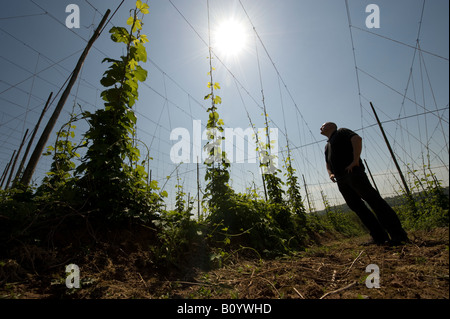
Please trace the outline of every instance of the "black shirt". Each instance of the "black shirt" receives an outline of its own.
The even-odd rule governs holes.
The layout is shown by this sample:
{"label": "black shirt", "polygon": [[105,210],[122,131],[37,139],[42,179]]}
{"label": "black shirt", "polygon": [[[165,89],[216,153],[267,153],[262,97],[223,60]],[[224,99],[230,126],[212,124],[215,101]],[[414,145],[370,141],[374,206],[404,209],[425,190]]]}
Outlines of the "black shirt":
{"label": "black shirt", "polygon": [[[353,159],[353,147],[351,142],[351,138],[357,134],[349,129],[343,128],[339,128],[331,135],[325,147],[325,159],[332,173],[337,177],[342,176],[346,174],[345,168],[352,163]],[[361,159],[359,165],[362,170],[364,169]]]}

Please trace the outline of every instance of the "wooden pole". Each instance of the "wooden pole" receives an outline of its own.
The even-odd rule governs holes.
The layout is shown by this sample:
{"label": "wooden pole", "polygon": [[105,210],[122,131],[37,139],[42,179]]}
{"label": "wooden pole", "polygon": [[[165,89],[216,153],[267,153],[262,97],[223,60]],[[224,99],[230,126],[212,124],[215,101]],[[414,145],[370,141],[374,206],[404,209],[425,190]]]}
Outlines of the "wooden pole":
{"label": "wooden pole", "polygon": [[198,155],[197,157],[197,197],[198,209],[197,220],[200,221],[200,213],[201,209],[200,204],[200,188],[199,171],[199,164]]}
{"label": "wooden pole", "polygon": [[17,161],[19,157],[27,136],[29,131],[29,129],[27,129],[25,133],[19,148],[14,160],[12,164],[11,169],[10,175],[7,182],[5,186],[5,189],[7,189],[14,173],[14,171]]}
{"label": "wooden pole", "polygon": [[372,181],[375,187],[375,188],[379,194],[380,194],[379,190],[377,186],[377,184],[376,184],[371,172],[369,167],[365,159],[364,158],[364,163],[367,168],[368,171]]}
{"label": "wooden pole", "polygon": [[6,167],[5,170],[4,174],[2,175],[2,179],[0,184],[0,188],[2,188],[8,174],[9,170],[10,167],[13,161],[15,155],[17,151],[18,150],[14,150],[14,151],[11,158]]}
{"label": "wooden pole", "polygon": [[307,187],[304,176],[302,173],[302,178],[304,183],[304,187],[305,189],[306,195],[309,211],[310,213],[311,211],[311,206],[308,192]]}
{"label": "wooden pole", "polygon": [[326,214],[327,213],[329,213],[331,208],[329,203],[325,197],[324,192],[323,194],[323,190],[320,191],[321,195],[323,204],[324,204]]}
{"label": "wooden pole", "polygon": [[102,28],[105,23],[108,16],[109,16],[110,10],[108,9],[103,17],[101,21],[80,57],[68,83],[54,111],[41,136],[32,154],[20,182],[25,185],[29,184],[43,150],[48,140],[50,134],[54,127],[63,107],[78,76],[89,51],[95,41],[98,37]]}
{"label": "wooden pole", "polygon": [[7,173],[7,172],[9,169],[9,163],[8,161],[7,165],[6,165],[4,170],[0,178],[0,184],[2,184],[2,182],[4,178],[4,177]]}
{"label": "wooden pole", "polygon": [[33,142],[38,130],[43,117],[48,109],[53,92],[51,92],[43,109],[36,125],[32,133],[26,149],[20,164],[13,183],[13,187],[15,187],[17,182],[20,180],[21,175],[26,159],[31,148]]}
{"label": "wooden pole", "polygon": [[409,188],[402,172],[390,144],[388,139],[387,138],[381,123],[376,112],[372,103],[370,101],[370,105],[375,116],[377,122],[382,134],[384,139],[392,158],[397,169],[401,179],[406,192],[409,199],[413,201],[413,197],[412,196]]}

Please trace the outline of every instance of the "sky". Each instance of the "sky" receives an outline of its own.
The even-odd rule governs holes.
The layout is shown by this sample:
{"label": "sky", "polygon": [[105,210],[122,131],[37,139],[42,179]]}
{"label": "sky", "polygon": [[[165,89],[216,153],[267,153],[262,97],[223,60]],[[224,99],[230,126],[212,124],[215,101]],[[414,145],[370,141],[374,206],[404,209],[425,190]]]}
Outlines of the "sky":
{"label": "sky", "polygon": [[[325,121],[333,121],[340,127],[350,128],[363,137],[362,157],[366,161],[383,196],[393,196],[401,191],[400,179],[368,103],[373,103],[404,173],[411,184],[423,171],[423,165],[429,163],[432,171],[444,185],[449,185],[449,105],[449,67],[449,2],[445,0],[368,0],[279,0],[148,0],[149,12],[144,18],[143,32],[150,39],[146,46],[149,60],[142,65],[148,72],[148,79],[139,86],[139,99],[134,108],[138,117],[137,131],[142,157],[150,150],[152,179],[158,180],[161,189],[169,191],[168,208],[173,205],[177,173],[186,193],[197,196],[197,167],[191,148],[190,163],[175,164],[170,156],[171,149],[180,141],[180,137],[170,140],[171,133],[180,128],[190,133],[188,144],[194,149],[195,121],[201,121],[202,131],[209,117],[206,110],[210,105],[203,97],[209,93],[209,62],[208,39],[211,34],[213,80],[222,87],[215,92],[223,99],[218,111],[228,129],[250,128],[249,116],[256,129],[264,127],[264,105],[269,118],[269,127],[278,129],[279,169],[286,155],[287,140],[304,199],[307,188],[313,210],[323,208],[321,191],[333,205],[344,202],[335,185],[327,177],[323,154],[326,138],[320,135],[319,128]],[[0,6],[0,173],[4,170],[14,150],[18,149],[26,129],[33,129],[50,92],[57,93],[70,74],[89,39],[107,9],[113,12],[120,6],[91,50],[48,144],[54,143],[55,133],[68,119],[74,105],[76,114],[83,110],[92,112],[102,107],[100,78],[109,65],[100,62],[106,57],[117,58],[124,52],[124,47],[111,41],[108,31],[112,26],[125,26],[135,0],[28,0],[8,1],[2,0]],[[231,185],[236,191],[245,192],[254,187],[262,195],[261,177],[256,163],[252,163],[246,154],[243,163],[233,163],[231,167]],[[216,35],[226,21],[235,21],[228,29],[237,28],[239,33],[231,36],[231,40],[244,38],[241,50],[234,55],[227,54]],[[80,28],[68,28],[66,6],[76,3],[80,10]],[[41,159],[33,181],[38,184],[51,165],[51,158],[47,155]],[[370,28],[365,19],[376,12],[365,12],[370,4],[378,5],[379,28]],[[87,129],[87,123],[78,121],[74,142],[79,142]],[[205,165],[199,164],[200,182],[203,190]],[[55,100],[44,118],[46,123],[58,100]],[[242,150],[235,149],[234,153],[248,151],[248,145]]]}

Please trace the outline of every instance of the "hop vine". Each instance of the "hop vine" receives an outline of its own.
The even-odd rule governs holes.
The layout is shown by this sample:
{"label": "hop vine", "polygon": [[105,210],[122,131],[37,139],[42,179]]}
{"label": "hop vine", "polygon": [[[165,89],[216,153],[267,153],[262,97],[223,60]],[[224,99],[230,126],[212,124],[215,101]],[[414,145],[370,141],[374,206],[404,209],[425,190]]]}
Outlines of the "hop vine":
{"label": "hop vine", "polygon": [[111,63],[100,82],[106,89],[101,94],[105,107],[93,113],[85,112],[85,117],[90,124],[90,128],[85,135],[88,142],[88,148],[82,164],[78,168],[79,174],[84,174],[80,184],[84,194],[89,197],[91,203],[95,202],[95,208],[102,210],[108,209],[113,215],[144,218],[160,200],[159,196],[152,191],[158,189],[157,184],[153,182],[148,184],[145,161],[140,162],[140,150],[136,147],[134,138],[137,119],[133,107],[138,99],[138,83],[146,81],[147,71],[139,64],[147,62],[147,54],[145,45],[148,41],[147,36],[141,33],[143,24],[141,17],[149,13],[149,5],[138,0],[134,9],[130,10],[130,16],[126,22],[129,28],[121,27],[113,27],[110,31],[112,42],[125,44],[125,54],[118,59],[106,58],[102,61]]}

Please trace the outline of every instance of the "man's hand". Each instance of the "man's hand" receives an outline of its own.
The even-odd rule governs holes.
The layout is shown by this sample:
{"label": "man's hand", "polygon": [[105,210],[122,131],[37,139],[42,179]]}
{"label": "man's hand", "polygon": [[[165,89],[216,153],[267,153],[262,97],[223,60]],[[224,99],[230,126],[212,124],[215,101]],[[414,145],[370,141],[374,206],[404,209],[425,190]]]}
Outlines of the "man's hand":
{"label": "man's hand", "polygon": [[332,182],[336,183],[336,179],[334,174],[330,174],[329,176]]}
{"label": "man's hand", "polygon": [[353,168],[355,167],[359,167],[359,161],[355,162],[354,160],[350,165],[345,168],[345,171],[346,169],[347,173],[351,173]]}
{"label": "man's hand", "polygon": [[362,149],[362,139],[359,135],[355,135],[351,138],[351,142],[353,150],[353,160],[351,164],[345,168],[345,169],[347,173],[351,173],[353,168],[357,166],[359,166],[360,156]]}

